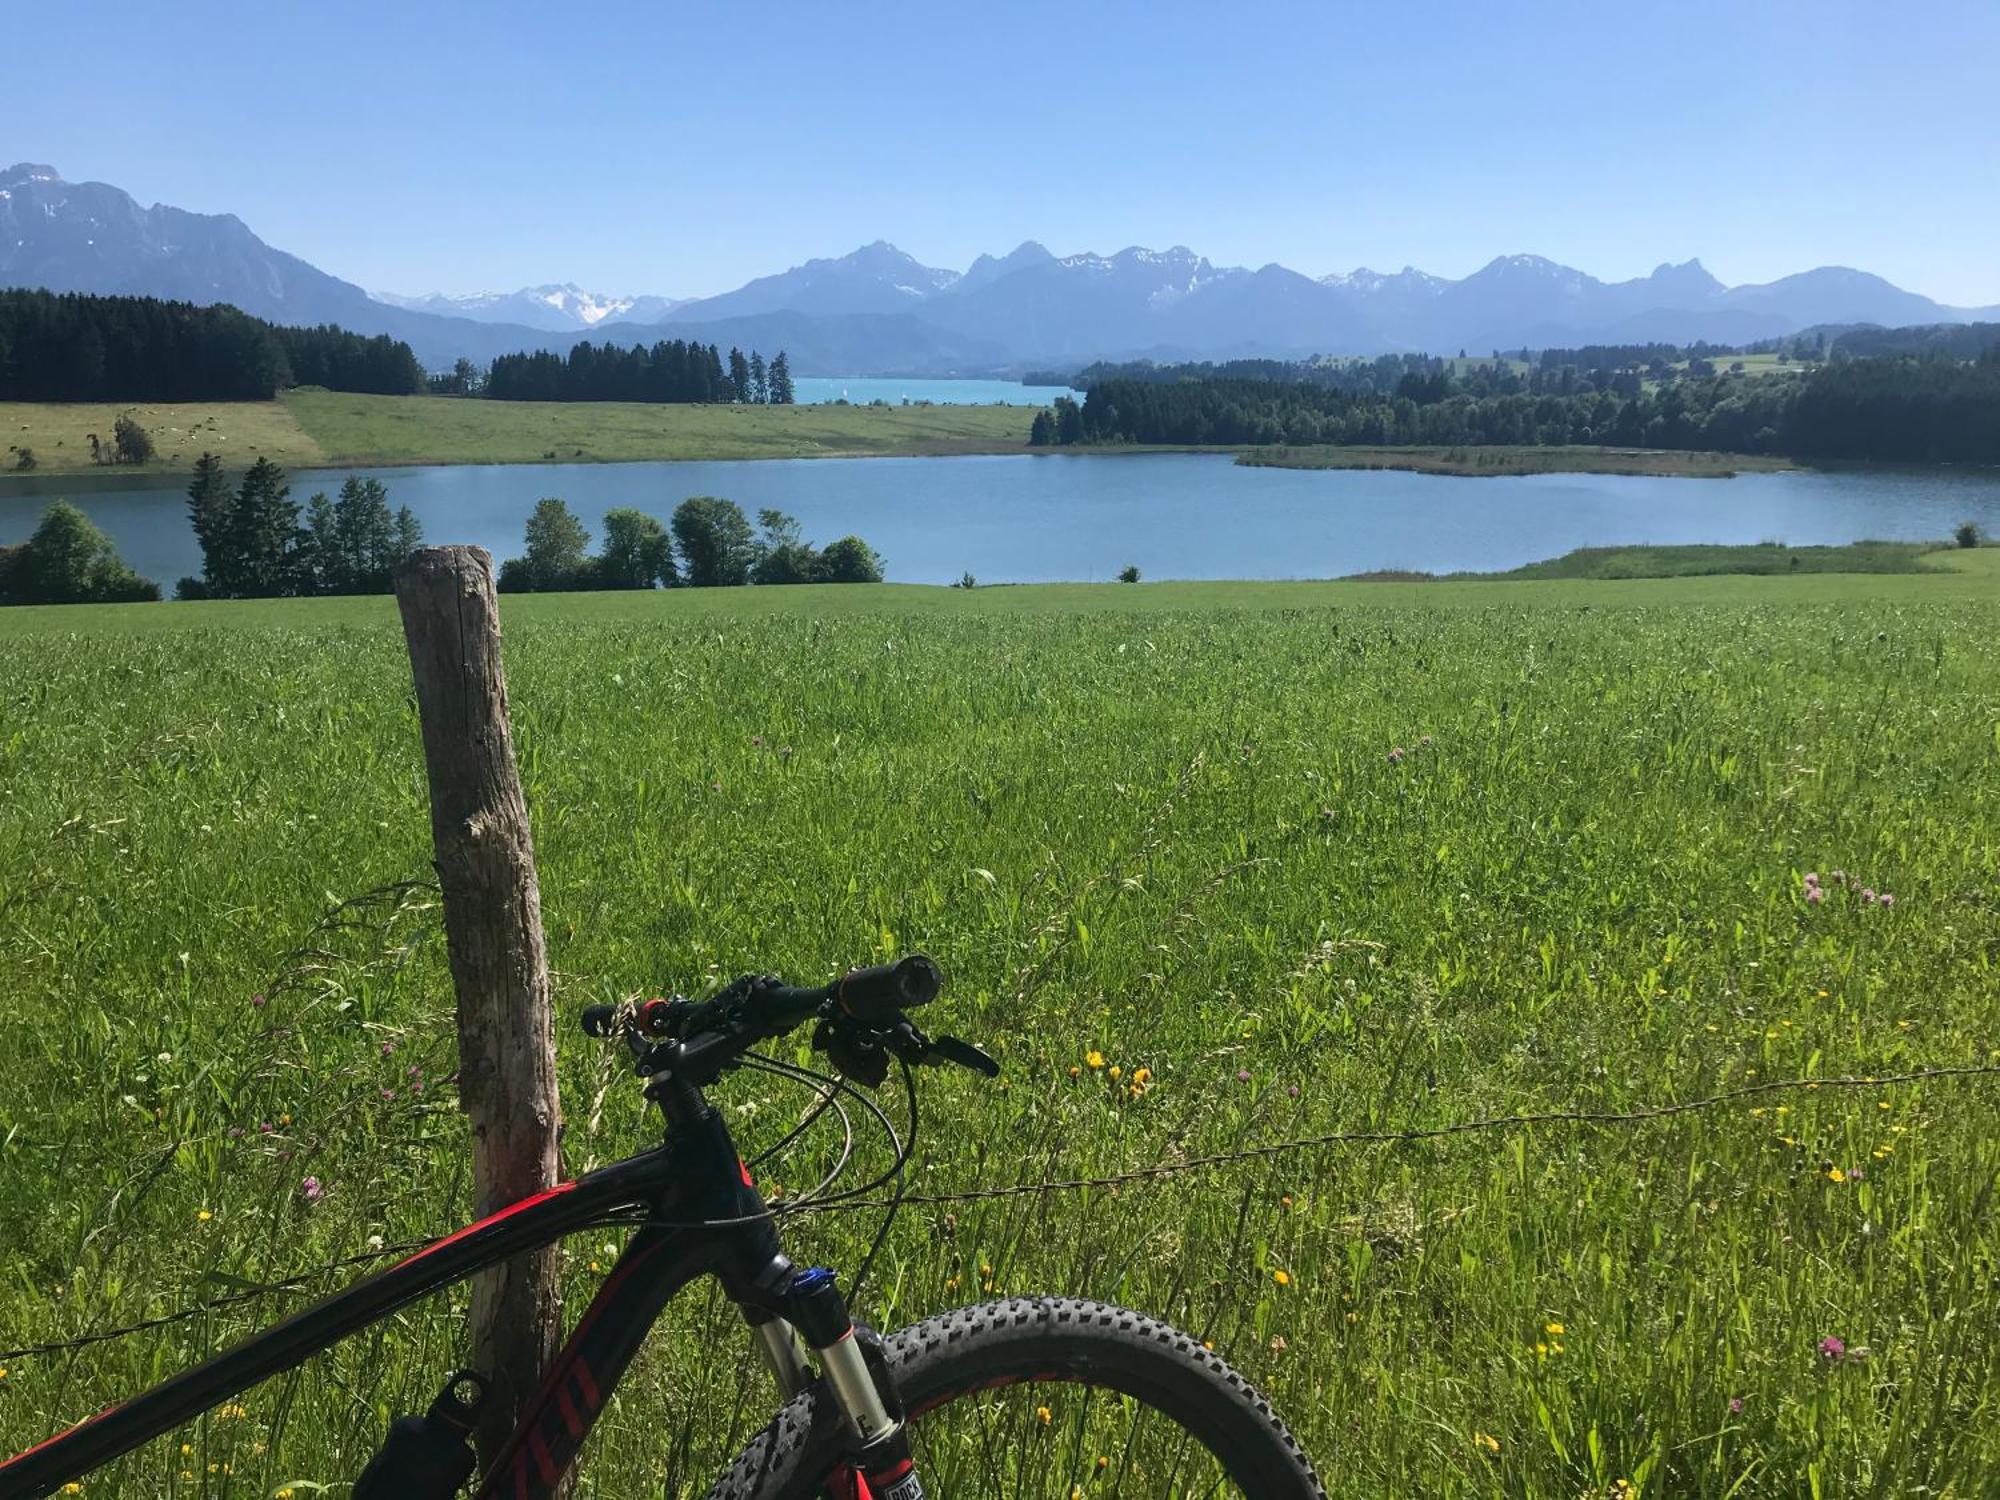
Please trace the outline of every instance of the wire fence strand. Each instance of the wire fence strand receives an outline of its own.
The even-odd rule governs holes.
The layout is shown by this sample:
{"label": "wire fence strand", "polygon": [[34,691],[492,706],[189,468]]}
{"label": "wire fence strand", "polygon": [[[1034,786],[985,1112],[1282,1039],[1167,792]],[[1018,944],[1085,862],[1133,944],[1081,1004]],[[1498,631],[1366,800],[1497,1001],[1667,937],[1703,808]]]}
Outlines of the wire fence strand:
{"label": "wire fence strand", "polygon": [[[862,1197],[772,1205],[772,1218],[800,1217],[811,1214],[976,1203],[1081,1190],[1115,1188],[1333,1146],[1414,1144],[1488,1132],[1548,1125],[1625,1126],[1705,1112],[1757,1097],[1782,1093],[1875,1088],[1921,1082],[2000,1077],[2000,1063],[1943,1066],[1890,1073],[1770,1080],[1684,1101],[1619,1110],[1562,1109],[1519,1112],[1423,1127],[1333,1131],[1134,1168],[1110,1174],[934,1192],[904,1192],[893,1199]],[[420,1250],[436,1242],[435,1238],[386,1245],[330,1261],[287,1277],[114,1328],[0,1352],[2,1361],[66,1354],[240,1306],[269,1295],[300,1291],[337,1271]]]}

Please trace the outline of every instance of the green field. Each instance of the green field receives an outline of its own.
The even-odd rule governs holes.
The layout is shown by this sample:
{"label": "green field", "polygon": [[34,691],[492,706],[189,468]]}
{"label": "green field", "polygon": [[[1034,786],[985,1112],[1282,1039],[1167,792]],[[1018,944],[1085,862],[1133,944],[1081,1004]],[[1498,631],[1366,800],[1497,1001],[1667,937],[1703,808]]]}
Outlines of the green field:
{"label": "green field", "polygon": [[1359,446],[1311,445],[1250,448],[1239,452],[1238,462],[1244,465],[1307,469],[1394,469],[1466,477],[1502,477],[1527,474],[1570,473],[1725,478],[1744,472],[1769,472],[1798,467],[1787,460],[1744,454],[1591,446]]}
{"label": "green field", "polygon": [[[1003,1058],[1004,1085],[926,1074],[925,1190],[1091,1174],[1334,1130],[1419,1128],[1520,1111],[1666,1104],[1753,1083],[2000,1061],[1994,1016],[2000,925],[2000,552],[1983,548],[1934,573],[1604,582],[695,590],[506,600],[508,674],[561,1010],[767,967],[802,978],[910,948],[936,954],[951,983],[931,1017]],[[1060,1289],[1129,1303],[1194,1328],[1269,1389],[1341,1496],[1980,1495],[2000,1469],[1996,1079],[1782,1093],[1637,1125],[1515,1127],[1415,1145],[1328,1147],[1126,1189],[905,1212],[862,1300],[882,1324],[999,1292]],[[126,1321],[459,1221],[467,1196],[441,933],[428,895],[340,904],[428,874],[429,828],[402,642],[386,599],[0,611],[0,953],[10,1042],[0,1076],[0,1348]],[[446,1308],[419,1310],[89,1482],[86,1495],[341,1495],[391,1412],[420,1408],[458,1352]],[[698,1297],[644,1355],[589,1452],[583,1496],[696,1495],[770,1399],[733,1317]],[[20,1448],[253,1327],[239,1308],[70,1358],[0,1360],[0,1448]],[[567,1164],[581,1171],[647,1139],[636,1091],[584,1037],[562,1033]],[[719,1094],[748,1144],[781,1136],[801,1100],[747,1076]],[[791,1231],[801,1259],[852,1265],[873,1224],[836,1215]],[[572,1309],[617,1237],[572,1243]],[[795,1189],[820,1165],[819,1146],[762,1176]]]}
{"label": "green field", "polygon": [[1792,547],[1773,542],[1744,545],[1655,545],[1579,548],[1559,557],[1500,572],[1438,575],[1398,570],[1352,575],[1355,579],[1373,582],[1462,581],[1508,582],[1559,580],[1645,580],[1727,575],[1794,576],[1813,574],[1899,574],[1950,571],[1990,572],[1995,564],[1985,555],[1956,556],[1962,549],[1950,544],[1873,541],[1846,544]]}
{"label": "green field", "polygon": [[233,468],[265,455],[289,467],[464,463],[590,462],[980,453],[1024,450],[1033,411],[1023,407],[963,406],[874,407],[822,405],[785,407],[480,401],[410,396],[371,396],[299,388],[275,402],[194,404],[0,404],[0,429],[7,443],[32,447],[42,473],[91,470],[88,432],[108,440],[115,417],[129,410],[154,437],[161,461],[146,468],[186,469],[201,451],[219,451]]}

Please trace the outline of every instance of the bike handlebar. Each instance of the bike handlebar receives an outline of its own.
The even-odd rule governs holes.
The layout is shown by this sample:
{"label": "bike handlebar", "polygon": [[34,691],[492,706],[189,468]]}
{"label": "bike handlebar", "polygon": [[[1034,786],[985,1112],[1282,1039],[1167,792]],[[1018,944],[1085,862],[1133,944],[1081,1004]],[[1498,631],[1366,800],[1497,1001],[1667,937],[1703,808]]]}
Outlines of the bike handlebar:
{"label": "bike handlebar", "polygon": [[[831,984],[814,987],[783,986],[766,980],[739,981],[709,1000],[697,1003],[650,1001],[627,1013],[643,1034],[670,1034],[685,1041],[704,1032],[733,1030],[767,1036],[779,1036],[810,1019],[831,1005],[846,1017],[864,1024],[883,1023],[935,999],[942,988],[942,974],[933,960],[918,953],[890,963],[853,970]],[[588,1006],[582,1015],[583,1030],[595,1037],[609,1037],[622,1029],[621,1006]]]}

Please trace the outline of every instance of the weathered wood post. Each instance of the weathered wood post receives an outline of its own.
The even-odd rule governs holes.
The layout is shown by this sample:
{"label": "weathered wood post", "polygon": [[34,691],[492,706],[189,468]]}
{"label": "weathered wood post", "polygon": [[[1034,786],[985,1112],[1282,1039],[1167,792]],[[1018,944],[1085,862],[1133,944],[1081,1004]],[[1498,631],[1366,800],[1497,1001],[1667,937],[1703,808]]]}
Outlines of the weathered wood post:
{"label": "weathered wood post", "polygon": [[[475,1213],[482,1217],[553,1186],[559,1177],[559,1115],[548,970],[529,822],[512,746],[491,555],[477,546],[421,548],[397,570],[394,582],[409,649],[429,782],[435,857],[457,1005],[461,1107],[470,1119],[473,1140]],[[522,1256],[474,1281],[472,1365],[492,1382],[478,1443],[482,1467],[491,1465],[557,1349],[560,1330],[556,1252],[551,1249]]]}

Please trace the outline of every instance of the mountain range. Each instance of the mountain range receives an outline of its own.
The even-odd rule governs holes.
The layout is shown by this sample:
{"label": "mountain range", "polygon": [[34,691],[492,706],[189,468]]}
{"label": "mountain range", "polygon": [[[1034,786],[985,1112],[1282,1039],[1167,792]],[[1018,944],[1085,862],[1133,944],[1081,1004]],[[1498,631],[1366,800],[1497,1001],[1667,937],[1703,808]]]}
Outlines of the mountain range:
{"label": "mountain range", "polygon": [[1389,275],[1364,269],[1314,278],[1282,266],[1218,267],[1186,247],[1058,257],[1032,240],[1003,256],[980,255],[964,272],[929,267],[884,241],[755,279],[723,295],[693,299],[599,296],[567,283],[469,297],[373,295],[263,242],[239,218],[140,204],[108,183],[69,183],[49,166],[22,164],[0,172],[0,284],[229,303],[276,323],[326,323],[407,340],[428,367],[530,348],[565,349],[580,338],[627,343],[675,336],[772,352],[784,347],[799,374],[990,374],[1125,358],[1192,359],[1562,346],[1655,341],[1739,344],[1820,325],[1953,323],[2000,318],[2000,308],[1951,308],[1860,270],[1825,266],[1760,285],[1725,286],[1696,260],[1661,265],[1648,276],[1610,283],[1536,255],[1503,255],[1458,281],[1407,268]]}

